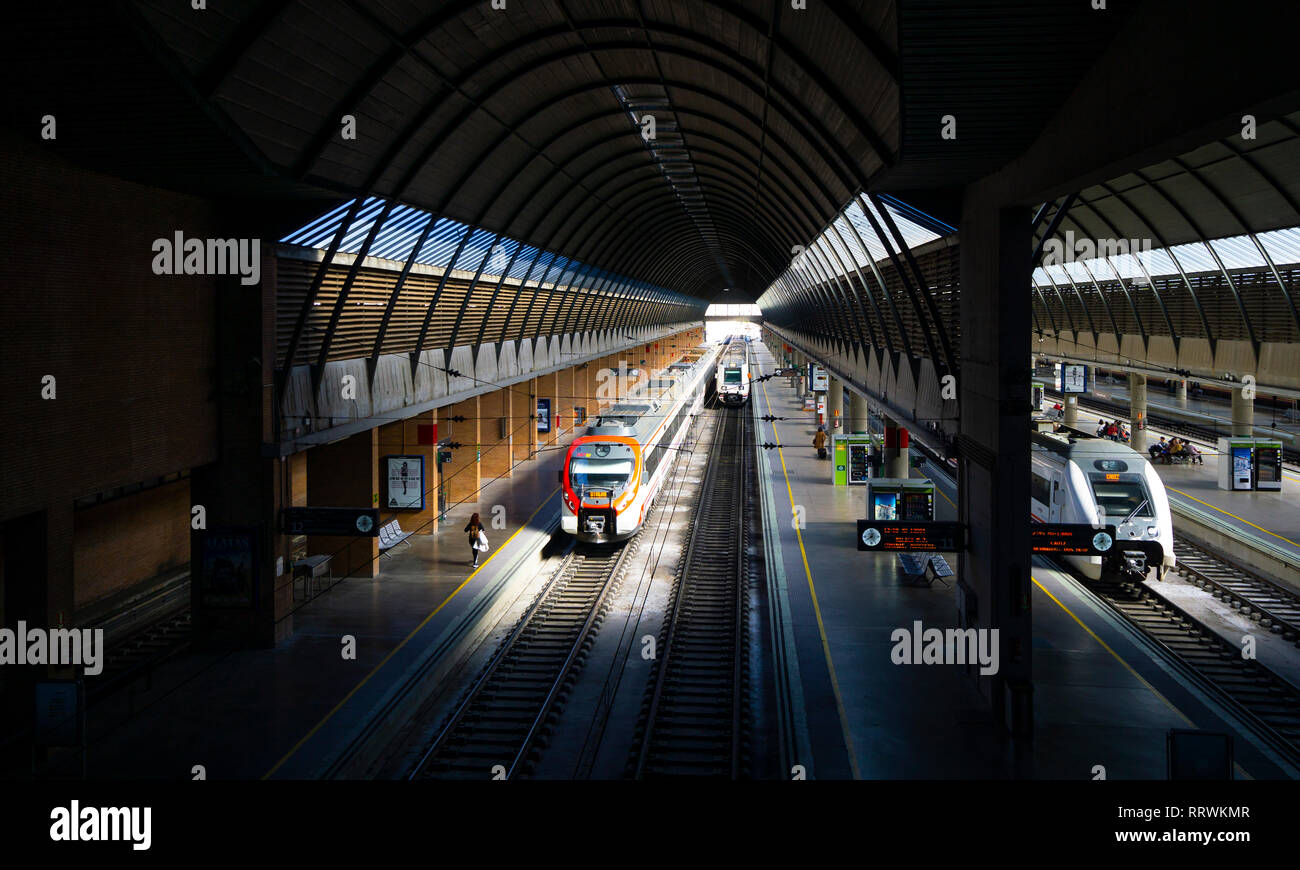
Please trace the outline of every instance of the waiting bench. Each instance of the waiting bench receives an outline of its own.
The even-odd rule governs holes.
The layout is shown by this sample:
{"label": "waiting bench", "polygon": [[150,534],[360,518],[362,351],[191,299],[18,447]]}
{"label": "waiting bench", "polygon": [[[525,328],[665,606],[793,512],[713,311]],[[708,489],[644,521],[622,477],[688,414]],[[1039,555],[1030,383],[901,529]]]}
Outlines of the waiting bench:
{"label": "waiting bench", "polygon": [[955,576],[953,571],[943,556],[937,553],[898,553],[899,569],[905,581],[913,584],[931,586],[935,580],[941,578],[945,579]]}
{"label": "waiting bench", "polygon": [[380,528],[379,537],[379,548],[381,552],[389,550],[406,541],[414,533],[403,531],[398,520],[394,519]]}

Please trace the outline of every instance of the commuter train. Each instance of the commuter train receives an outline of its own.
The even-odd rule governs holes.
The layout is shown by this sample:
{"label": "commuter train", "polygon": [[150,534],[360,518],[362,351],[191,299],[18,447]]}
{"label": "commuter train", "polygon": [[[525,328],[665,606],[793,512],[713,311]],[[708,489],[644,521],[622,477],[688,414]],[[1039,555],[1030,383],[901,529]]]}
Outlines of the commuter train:
{"label": "commuter train", "polygon": [[731,406],[742,406],[749,398],[752,376],[750,372],[750,350],[748,342],[739,337],[733,337],[728,340],[721,353],[716,370],[715,387],[718,398],[725,404]]}
{"label": "commuter train", "polygon": [[644,518],[668,474],[674,448],[679,446],[704,400],[708,376],[713,372],[719,348],[697,348],[635,388],[627,398],[598,415],[567,450],[561,474],[563,501],[561,528],[582,542],[599,543],[627,540],[641,528]]}
{"label": "commuter train", "polygon": [[[1164,484],[1147,457],[1120,443],[1073,431],[1068,434],[1033,432],[1031,483],[1031,516],[1040,523],[1077,523],[1117,527],[1112,553],[1104,561],[1126,572],[1147,575],[1153,566],[1161,580],[1174,565],[1172,513]],[[1103,567],[1103,556],[1067,556],[1063,558],[1087,577],[1099,580]]]}

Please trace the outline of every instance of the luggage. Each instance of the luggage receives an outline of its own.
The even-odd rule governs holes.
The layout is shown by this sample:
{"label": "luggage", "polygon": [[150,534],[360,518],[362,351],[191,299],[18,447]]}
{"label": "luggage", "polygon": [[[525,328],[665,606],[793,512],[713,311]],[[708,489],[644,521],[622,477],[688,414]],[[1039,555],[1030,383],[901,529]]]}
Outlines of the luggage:
{"label": "luggage", "polygon": [[488,540],[484,532],[480,530],[477,540],[473,548],[482,552],[488,551],[489,546]]}

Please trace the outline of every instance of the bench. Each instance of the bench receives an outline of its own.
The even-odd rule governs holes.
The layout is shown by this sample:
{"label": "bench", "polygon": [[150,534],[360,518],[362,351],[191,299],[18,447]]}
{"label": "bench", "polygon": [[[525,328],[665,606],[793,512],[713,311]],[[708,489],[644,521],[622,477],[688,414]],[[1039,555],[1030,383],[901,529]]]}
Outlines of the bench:
{"label": "bench", "polygon": [[331,561],[331,556],[321,554],[307,556],[292,562],[294,583],[300,576],[304,582],[304,598],[310,597],[312,590],[319,591],[319,577],[328,574],[329,579],[327,588],[333,584]]}
{"label": "bench", "polygon": [[379,537],[379,548],[382,553],[393,548],[407,540],[414,533],[402,531],[399,520],[395,519],[380,528]]}
{"label": "bench", "polygon": [[936,553],[898,553],[899,569],[905,581],[912,585],[922,585],[931,586],[935,580],[953,577],[954,573],[943,556]]}

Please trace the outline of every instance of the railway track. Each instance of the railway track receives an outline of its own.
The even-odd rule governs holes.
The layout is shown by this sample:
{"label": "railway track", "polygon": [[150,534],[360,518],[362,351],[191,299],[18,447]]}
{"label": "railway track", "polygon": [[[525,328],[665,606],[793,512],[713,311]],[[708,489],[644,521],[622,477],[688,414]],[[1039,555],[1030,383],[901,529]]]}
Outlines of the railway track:
{"label": "railway track", "polygon": [[461,778],[513,778],[528,771],[532,760],[529,755],[546,728],[549,715],[563,705],[563,697],[582,664],[603,613],[603,605],[632,546],[626,543],[613,545],[581,545],[569,553],[445,725],[410,775],[410,779]]}
{"label": "railway track", "polygon": [[747,408],[723,409],[710,456],[710,465],[697,506],[686,553],[660,643],[660,654],[643,709],[639,741],[629,762],[630,773],[639,779],[666,776],[707,776],[737,779],[747,770],[745,705],[747,652],[745,643],[748,519],[752,509],[752,420]]}
{"label": "railway track", "polygon": [[88,700],[93,703],[140,678],[149,676],[153,668],[189,647],[191,640],[190,587],[189,578],[186,574],[159,585],[88,627],[104,630],[107,646],[103,671],[87,684]]}
{"label": "railway track", "polygon": [[1290,591],[1239,566],[1187,541],[1176,538],[1174,547],[1177,560],[1177,570],[1190,581],[1231,605],[1244,614],[1256,620],[1265,628],[1300,646],[1300,598]]}
{"label": "railway track", "polygon": [[1165,652],[1193,671],[1246,714],[1264,736],[1271,736],[1294,761],[1300,760],[1300,689],[1282,679],[1254,660],[1243,658],[1241,649],[1223,639],[1145,584],[1104,576],[1100,581],[1085,580],[1087,586],[1106,604],[1125,618]]}

